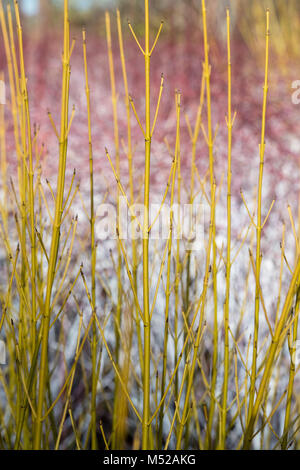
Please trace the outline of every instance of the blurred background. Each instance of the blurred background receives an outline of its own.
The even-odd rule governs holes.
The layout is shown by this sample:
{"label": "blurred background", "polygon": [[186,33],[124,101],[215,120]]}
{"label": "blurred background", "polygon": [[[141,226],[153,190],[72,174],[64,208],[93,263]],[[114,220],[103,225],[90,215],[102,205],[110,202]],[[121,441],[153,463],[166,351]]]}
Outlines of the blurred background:
{"label": "blurred background", "polygon": [[[283,60],[299,54],[299,48],[300,30],[299,26],[300,8],[300,2],[295,0],[211,0],[207,4],[209,23],[214,32],[215,37],[224,38],[225,28],[224,16],[226,8],[230,7],[234,33],[247,44],[252,53],[258,53],[257,42],[261,34],[261,26],[264,21],[266,8],[270,8],[273,34],[273,47]],[[71,19],[73,26],[85,24],[95,28],[99,34],[103,34],[103,11],[107,9],[112,11],[119,8],[125,21],[128,17],[142,27],[143,21],[143,1],[139,0],[70,0]],[[195,23],[200,25],[201,5],[201,0],[161,0],[150,2],[153,23],[158,22],[162,19],[168,19],[166,27],[176,35],[180,34],[191,35]],[[20,0],[19,3],[26,18],[26,26],[41,28],[55,28],[60,26],[60,11],[63,5],[63,0]],[[4,0],[5,4],[12,0]]]}

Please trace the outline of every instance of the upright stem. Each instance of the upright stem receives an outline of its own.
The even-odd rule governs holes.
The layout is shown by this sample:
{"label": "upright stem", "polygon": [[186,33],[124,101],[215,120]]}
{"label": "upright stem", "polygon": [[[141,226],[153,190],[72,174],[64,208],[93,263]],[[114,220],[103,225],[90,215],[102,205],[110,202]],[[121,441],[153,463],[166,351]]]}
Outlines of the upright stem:
{"label": "upright stem", "polygon": [[143,405],[142,428],[142,446],[143,450],[147,450],[149,445],[149,428],[150,406],[150,345],[151,339],[149,301],[149,238],[148,234],[149,220],[149,203],[150,181],[151,135],[150,108],[150,59],[149,36],[149,0],[145,0],[145,49],[144,53],[145,61],[145,147],[145,163],[144,186],[144,210],[143,233],[143,297],[144,319],[144,366],[143,389]]}
{"label": "upright stem", "polygon": [[[15,10],[17,26],[19,50],[21,99],[22,101],[22,121],[23,147],[23,153],[24,175],[28,181],[28,195],[29,217],[30,222],[29,233],[31,252],[31,264],[30,268],[31,272],[29,276],[31,280],[31,301],[30,328],[30,338],[31,360],[33,360],[34,353],[36,345],[36,328],[37,306],[36,287],[37,265],[37,249],[35,223],[34,183],[33,156],[31,129],[31,123],[29,107],[27,84],[25,73],[25,67],[23,49],[23,36],[18,5],[15,1]],[[32,388],[31,399],[34,404],[36,400],[35,391],[35,383]],[[27,218],[27,203],[25,194],[24,200],[25,204],[24,212]],[[24,242],[26,237],[25,220],[24,218],[24,226],[22,230],[24,234]],[[26,188],[27,182],[24,181],[24,189]],[[11,17],[9,10],[9,19]]]}
{"label": "upright stem", "polygon": [[[116,89],[114,65],[112,47],[111,35],[110,16],[108,12],[106,12],[106,32],[109,64],[111,87],[111,94],[113,111],[114,133],[115,152],[116,160],[116,173],[119,180],[120,178],[120,163],[118,119],[117,108],[117,96]],[[122,298],[122,286],[121,275],[122,261],[120,244],[118,242],[118,254],[117,275],[118,295],[115,322],[115,339],[116,343],[115,350],[115,361],[117,365],[119,365],[120,345],[121,310]],[[120,397],[120,387],[119,381],[116,377],[115,382],[114,409],[113,416],[113,432],[112,445],[115,449],[117,444],[116,440],[118,418],[118,404]],[[117,193],[117,223],[119,232],[120,234],[120,228],[119,224],[120,216],[120,205],[119,203],[120,191],[118,186]]]}
{"label": "upright stem", "polygon": [[[91,128],[90,96],[90,92],[88,76],[86,42],[86,33],[83,29],[83,51],[84,63],[85,79],[87,108],[88,130],[89,152],[90,191],[90,219],[91,241],[91,296],[93,311],[96,312],[96,254],[95,231],[95,220],[94,197],[93,159],[92,137]],[[97,374],[97,343],[96,322],[94,319],[92,327],[92,379],[91,402],[91,446],[94,451],[98,448],[96,430],[97,429],[96,416],[96,401],[97,383],[98,379]]]}
{"label": "upright stem", "polygon": [[[127,146],[129,174],[130,201],[130,205],[134,205],[134,187],[132,158],[133,158],[131,127],[131,122],[130,101],[129,96],[127,75],[125,57],[122,31],[120,13],[117,9],[117,18],[120,53],[121,60],[125,94],[125,99],[127,119]],[[135,290],[137,293],[137,265],[138,261],[137,250],[137,244],[134,235],[134,227],[132,227],[132,253],[133,281]],[[139,313],[137,307],[135,310],[136,316],[135,316],[137,336],[141,371],[143,376],[143,356],[142,343]]]}
{"label": "upright stem", "polygon": [[260,161],[258,187],[257,204],[256,240],[256,268],[255,275],[256,279],[255,300],[254,326],[253,347],[252,362],[250,382],[248,416],[251,420],[255,393],[255,387],[257,371],[257,358],[258,344],[259,322],[260,300],[260,296],[259,292],[260,286],[261,258],[261,243],[262,221],[262,194],[263,172],[264,164],[265,142],[266,111],[268,87],[268,74],[269,52],[269,10],[266,11],[266,42],[265,65],[265,74],[263,98],[262,123],[260,150]]}
{"label": "upright stem", "polygon": [[[21,163],[20,170],[20,206],[21,224],[20,231],[21,253],[21,286],[24,296],[20,299],[19,310],[19,316],[20,320],[19,327],[19,360],[23,363],[25,347],[26,329],[26,309],[25,305],[28,298],[28,273],[26,263],[26,225],[28,205],[28,181],[27,162],[28,154],[26,129],[27,131],[26,116],[26,91],[24,94],[24,72],[18,73],[14,80],[19,83],[18,92],[18,110],[19,116],[21,153],[20,159]],[[19,51],[20,69],[22,66],[22,33],[17,1],[14,2],[16,16],[18,37],[20,52]],[[17,392],[17,400],[18,406],[16,416],[17,422],[20,423],[21,411],[22,389],[18,383]]]}
{"label": "upright stem", "polygon": [[[176,175],[178,160],[180,137],[180,94],[176,92],[176,113],[177,117],[176,132],[175,158],[173,175],[172,178],[170,204],[171,208],[170,213],[170,226],[168,244],[167,272],[166,289],[165,318],[164,340],[163,349],[163,367],[161,385],[161,401],[165,391],[165,387],[167,368],[167,351],[168,347],[169,325],[169,308],[170,304],[171,282],[172,239],[173,235],[173,221],[174,215],[172,207],[173,206],[174,198]],[[159,417],[159,449],[162,445],[163,419],[164,415],[164,406],[161,406]]]}
{"label": "upright stem", "polygon": [[[205,75],[203,72],[202,77],[200,95],[200,101],[197,114],[196,122],[193,134],[191,130],[192,156],[191,168],[190,181],[190,189],[189,202],[192,208],[194,201],[194,191],[196,168],[196,157],[197,143],[202,121],[202,112],[204,100],[205,82]],[[187,316],[187,324],[189,324],[190,300],[190,293],[191,281],[190,277],[191,255],[190,249],[187,253],[186,272],[186,287],[184,299],[184,311]],[[189,427],[190,419],[188,419],[186,424],[186,428],[185,441],[187,444],[189,437]],[[189,369],[187,364],[186,383],[188,383]],[[185,351],[185,358],[187,361],[188,352],[189,351]],[[184,333],[186,338],[187,331],[185,331]]]}
{"label": "upright stem", "polygon": [[222,414],[221,419],[220,442],[220,447],[224,449],[226,438],[226,427],[227,405],[229,370],[229,311],[230,289],[231,259],[231,159],[232,137],[232,128],[233,124],[232,120],[231,99],[231,59],[230,36],[230,17],[229,10],[227,10],[227,41],[228,63],[228,113],[227,117],[228,139],[228,161],[227,184],[227,246],[226,269],[226,288],[224,312],[224,370],[223,393]]}
{"label": "upright stem", "polygon": [[[217,377],[218,344],[218,332],[217,309],[217,253],[215,237],[216,239],[215,213],[215,200],[212,208],[213,214],[212,218],[213,222],[212,231],[212,267],[213,289],[214,317],[213,342],[213,349],[211,381],[211,401],[208,420],[206,438],[207,447],[210,447],[211,443],[212,428],[215,406],[215,389]],[[208,128],[207,141],[209,152],[209,169],[211,193],[211,205],[212,203],[212,197],[214,182],[214,161],[213,148],[214,142],[212,126],[210,78],[211,68],[209,62],[209,49],[207,33],[207,25],[205,0],[202,0],[203,27],[204,45],[204,72],[206,83],[207,113],[207,122]]]}
{"label": "upright stem", "polygon": [[55,201],[55,211],[48,268],[46,295],[43,315],[42,320],[42,340],[40,366],[38,398],[36,426],[34,440],[34,449],[40,449],[41,445],[43,422],[43,409],[44,405],[48,370],[48,344],[50,320],[51,300],[52,291],[56,268],[57,257],[59,248],[60,232],[63,210],[63,205],[66,163],[67,149],[68,110],[69,98],[70,58],[69,33],[68,0],[64,0],[64,40],[63,63],[62,93],[61,112],[61,121],[59,151],[59,167],[57,185],[57,193]]}
{"label": "upright stem", "polygon": [[[182,179],[181,174],[180,146],[180,135],[178,135],[177,158],[177,199],[178,209],[177,222],[178,226],[177,233],[176,265],[175,278],[175,301],[174,324],[174,369],[178,361],[178,352],[179,348],[178,333],[178,325],[179,313],[180,299],[179,294],[180,278],[182,271],[182,267],[180,259],[180,250],[181,242],[180,237],[182,228],[181,224],[180,215],[181,193],[181,183]],[[178,404],[179,384],[179,379],[178,374],[176,371],[174,382],[175,382],[174,389],[174,399]],[[178,130],[179,133],[179,127]],[[184,380],[183,383],[184,386]]]}

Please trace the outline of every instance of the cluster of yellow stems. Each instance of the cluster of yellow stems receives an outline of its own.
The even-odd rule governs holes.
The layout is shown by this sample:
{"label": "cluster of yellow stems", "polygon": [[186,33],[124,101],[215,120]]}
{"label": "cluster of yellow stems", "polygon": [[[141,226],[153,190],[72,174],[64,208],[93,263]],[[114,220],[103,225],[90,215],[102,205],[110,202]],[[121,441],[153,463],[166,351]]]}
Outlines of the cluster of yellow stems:
{"label": "cluster of yellow stems", "polygon": [[[283,230],[279,296],[276,318],[272,322],[267,312],[261,287],[261,235],[274,203],[264,219],[262,215],[262,199],[268,83],[270,12],[266,12],[265,70],[259,156],[259,171],[255,216],[251,214],[242,192],[242,199],[250,219],[250,227],[237,252],[233,255],[231,229],[232,133],[236,115],[232,110],[230,13],[227,9],[228,107],[226,121],[228,132],[227,199],[227,249],[224,257],[216,241],[216,210],[221,190],[214,173],[214,146],[216,135],[212,122],[209,50],[205,0],[202,5],[204,56],[199,107],[194,127],[185,115],[192,151],[188,201],[192,204],[196,197],[196,178],[210,210],[210,221],[205,248],[205,260],[201,266],[200,293],[195,300],[191,289],[192,251],[187,251],[183,260],[180,240],[174,243],[175,215],[171,209],[169,235],[161,252],[157,283],[151,304],[150,293],[152,279],[149,246],[149,234],[156,220],[150,225],[150,199],[151,143],[157,123],[164,84],[162,74],[155,115],[151,120],[151,87],[150,72],[151,58],[163,28],[162,22],[152,44],[150,37],[149,0],[145,0],[145,39],[143,47],[130,23],[129,28],[144,59],[145,75],[145,118],[140,119],[133,100],[129,93],[121,18],[117,11],[117,26],[127,119],[127,144],[120,139],[118,125],[118,97],[115,75],[110,16],[107,12],[105,22],[112,98],[115,164],[107,149],[106,155],[117,183],[116,201],[124,195],[130,208],[136,201],[134,178],[131,120],[136,119],[145,143],[143,190],[145,207],[142,225],[142,288],[138,288],[139,255],[138,242],[132,237],[131,246],[125,246],[117,226],[117,262],[115,266],[117,292],[111,295],[114,323],[115,345],[112,351],[105,334],[106,322],[97,308],[96,287],[101,278],[96,268],[95,200],[90,89],[88,74],[86,30],[82,35],[87,115],[90,183],[90,212],[85,211],[89,222],[90,271],[87,279],[82,265],[74,276],[68,277],[76,235],[77,219],[70,216],[73,201],[80,192],[78,185],[74,188],[75,172],[69,190],[65,192],[68,142],[75,110],[69,111],[70,61],[75,42],[70,43],[69,9],[68,0],[64,0],[64,43],[63,47],[60,130],[49,112],[49,118],[59,144],[57,182],[55,191],[47,184],[53,205],[52,211],[41,181],[41,158],[43,150],[38,145],[38,129],[31,124],[23,50],[23,39],[18,4],[14,1],[17,31],[16,47],[12,14],[9,4],[6,13],[0,1],[0,18],[8,69],[11,111],[17,160],[18,186],[8,180],[6,160],[4,109],[1,105],[0,124],[2,190],[0,235],[6,254],[8,282],[1,290],[2,309],[0,331],[5,331],[9,360],[6,374],[0,369],[0,379],[11,414],[10,424],[6,427],[2,406],[0,413],[1,433],[0,444],[3,448],[32,449],[48,448],[50,441],[55,449],[59,449],[68,415],[76,449],[93,448],[119,449],[124,447],[128,431],[127,418],[132,415],[138,424],[133,444],[135,448],[149,449],[188,448],[195,445],[200,449],[226,449],[230,430],[238,423],[241,429],[240,439],[235,447],[249,449],[256,435],[260,435],[262,444],[275,436],[279,446],[286,449],[294,438],[299,412],[292,409],[295,373],[294,348],[298,330],[300,262],[299,239],[290,207],[289,214],[296,244],[296,254],[285,299],[280,304],[284,261],[285,226]],[[245,297],[246,299],[250,272],[254,274],[255,288],[253,334],[249,341],[246,360],[239,347],[242,336],[235,335],[231,326],[231,268],[246,241],[249,230],[252,234]],[[65,365],[65,378],[58,395],[53,399],[51,384],[53,373],[49,360],[50,332],[61,321],[59,341],[63,349],[65,344],[63,322],[65,308],[70,297],[75,300],[79,318],[75,355],[71,366]],[[90,343],[90,380],[84,379],[89,413],[88,429],[84,439],[81,433],[85,416],[75,418],[72,400],[76,369],[81,362],[85,343]],[[167,145],[173,159],[161,208],[170,191],[170,204],[182,202],[182,186],[180,150],[181,94],[175,91],[176,135],[174,151]],[[103,347],[115,372],[110,437],[99,418],[100,373]],[[155,305],[163,279],[165,304],[162,355],[157,358],[153,356],[151,325],[155,316]],[[276,402],[276,389],[268,390],[286,340],[289,346],[290,366],[287,388]],[[197,167],[197,144],[201,131],[208,148],[208,171],[201,180]],[[225,263],[226,285],[223,319],[221,323],[218,316],[219,304],[218,273],[220,262]],[[74,292],[76,282],[82,282],[91,314],[88,323]],[[212,347],[208,377],[201,355],[202,339],[212,334]],[[120,141],[128,159],[128,187],[122,185],[120,171]],[[269,333],[263,354],[259,347],[259,327],[262,311]],[[13,201],[18,243],[16,250],[10,232],[9,198]],[[285,414],[282,436],[273,429],[272,420],[278,410]],[[126,308],[123,274],[124,266],[130,286],[132,301],[130,310]],[[130,353],[136,338],[140,375],[134,370]],[[207,303],[211,291],[213,304],[212,332],[208,332]],[[140,402],[131,394],[132,374],[142,394]],[[174,340],[173,365],[170,371],[168,348],[171,336]],[[235,398],[229,402],[229,381],[234,380]],[[244,368],[244,380],[239,380],[238,359]],[[52,230],[46,226],[42,216],[45,207]],[[217,379],[222,378],[222,392],[218,396]],[[248,365],[250,341],[252,345],[252,362]],[[204,389],[203,397],[198,389],[200,378]],[[14,300],[18,297],[16,321]],[[66,221],[71,221],[69,228],[65,228]],[[167,434],[165,426],[167,419],[169,424]],[[223,344],[219,339],[222,328]],[[266,405],[272,403],[270,413]],[[207,119],[203,120],[204,106]],[[259,363],[259,354],[265,355]],[[264,437],[267,428],[270,435]]]}

